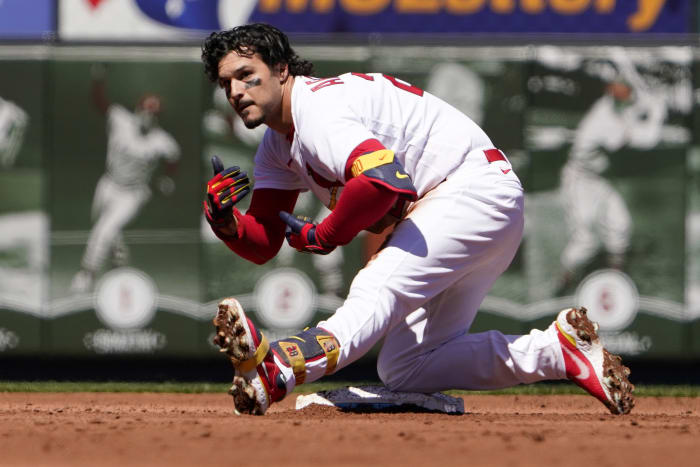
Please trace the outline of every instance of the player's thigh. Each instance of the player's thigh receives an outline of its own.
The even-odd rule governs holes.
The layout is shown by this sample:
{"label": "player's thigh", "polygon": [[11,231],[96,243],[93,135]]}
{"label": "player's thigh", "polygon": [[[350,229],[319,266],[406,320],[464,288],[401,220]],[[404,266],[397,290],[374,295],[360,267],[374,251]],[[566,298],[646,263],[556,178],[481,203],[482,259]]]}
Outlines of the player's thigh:
{"label": "player's thigh", "polygon": [[489,192],[492,188],[474,190],[469,180],[456,177],[443,183],[421,199],[391,235],[385,247],[360,271],[352,282],[346,302],[329,321],[339,321],[330,325],[334,329],[359,329],[371,321],[376,332],[383,333],[392,327],[403,322],[407,315],[420,308],[473,271],[485,268],[505,257],[509,262],[522,235],[523,223],[522,188],[509,184],[496,194]]}
{"label": "player's thigh", "polygon": [[630,212],[624,199],[620,193],[610,185],[609,189],[605,197],[605,202],[603,211],[599,217],[599,221],[602,225],[602,227],[611,226],[614,230],[627,229],[631,226],[632,221]]}
{"label": "player's thigh", "polygon": [[600,176],[590,171],[569,168],[563,171],[561,191],[563,200],[563,207],[572,231],[580,229],[592,229],[604,203],[611,190],[610,184]]}
{"label": "player's thigh", "polygon": [[122,188],[117,201],[110,207],[113,212],[113,218],[117,223],[119,228],[124,226],[135,217],[140,209],[147,199],[147,192],[144,188],[138,187],[133,188]]}
{"label": "player's thigh", "polygon": [[97,219],[101,216],[103,212],[109,209],[110,201],[117,198],[113,182],[103,176],[98,182],[96,186],[92,202],[91,213],[93,220]]}
{"label": "player's thigh", "polygon": [[386,384],[395,385],[411,375],[412,369],[429,353],[445,343],[467,332],[471,325],[483,300],[495,282],[508,267],[517,250],[519,243],[519,235],[514,235],[504,239],[498,249],[498,254],[493,256],[490,261],[484,262],[463,276],[449,287],[426,303],[423,307],[410,313],[403,321],[394,326],[388,331],[378,359],[378,370],[380,377]]}
{"label": "player's thigh", "polygon": [[[460,170],[422,198],[410,211],[404,221],[400,223],[388,243],[388,247],[411,251],[412,255],[404,260],[401,270],[420,289],[428,290],[425,296],[430,299],[460,280],[474,270],[486,267],[511,253],[521,240],[523,228],[523,192],[520,184],[493,167],[475,167],[472,171]],[[438,287],[431,287],[434,282]]]}

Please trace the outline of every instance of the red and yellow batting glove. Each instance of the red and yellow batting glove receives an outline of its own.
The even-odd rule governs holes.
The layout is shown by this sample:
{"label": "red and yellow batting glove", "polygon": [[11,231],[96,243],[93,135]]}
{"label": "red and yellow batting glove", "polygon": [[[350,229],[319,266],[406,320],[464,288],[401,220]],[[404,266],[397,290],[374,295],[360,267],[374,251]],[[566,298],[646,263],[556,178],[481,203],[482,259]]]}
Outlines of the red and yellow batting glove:
{"label": "red and yellow batting glove", "polygon": [[204,210],[206,218],[210,225],[215,229],[219,229],[230,225],[233,217],[233,206],[250,193],[250,182],[245,171],[241,171],[238,166],[233,166],[225,169],[219,157],[213,156],[211,160],[213,168],[214,175],[207,183],[207,198],[204,202]]}
{"label": "red and yellow batting glove", "polygon": [[335,246],[326,245],[322,243],[316,234],[316,226],[309,217],[303,216],[295,216],[282,210],[279,214],[280,218],[287,224],[285,235],[289,245],[298,250],[298,251],[324,255],[328,254],[335,249]]}

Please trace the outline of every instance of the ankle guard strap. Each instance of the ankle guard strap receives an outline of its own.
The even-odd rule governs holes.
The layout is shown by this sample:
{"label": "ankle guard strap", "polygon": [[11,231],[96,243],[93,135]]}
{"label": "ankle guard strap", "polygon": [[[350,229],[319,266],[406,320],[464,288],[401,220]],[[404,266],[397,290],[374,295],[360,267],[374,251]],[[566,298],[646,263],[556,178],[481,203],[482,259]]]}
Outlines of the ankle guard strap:
{"label": "ankle guard strap", "polygon": [[335,337],[330,333],[320,328],[314,327],[305,330],[301,333],[283,340],[277,341],[271,344],[272,349],[292,368],[295,378],[296,384],[303,384],[306,376],[306,362],[316,361],[323,358],[327,358],[325,372],[326,376],[334,371],[338,360],[340,347]]}
{"label": "ankle guard strap", "polygon": [[262,363],[270,348],[270,346],[265,336],[261,334],[260,344],[258,345],[254,354],[251,358],[242,362],[238,366],[238,368],[241,372],[246,373],[256,368],[260,364]]}

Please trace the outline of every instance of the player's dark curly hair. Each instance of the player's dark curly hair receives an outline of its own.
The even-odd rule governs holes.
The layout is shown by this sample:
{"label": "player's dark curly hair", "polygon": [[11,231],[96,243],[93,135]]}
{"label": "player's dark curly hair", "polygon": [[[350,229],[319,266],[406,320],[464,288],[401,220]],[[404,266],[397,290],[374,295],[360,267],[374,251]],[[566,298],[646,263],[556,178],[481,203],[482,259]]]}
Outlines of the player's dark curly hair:
{"label": "player's dark curly hair", "polygon": [[288,64],[289,73],[293,76],[305,75],[309,76],[313,74],[313,64],[309,61],[301,59],[290,46],[287,36],[281,31],[273,26],[262,23],[253,23],[235,27],[229,30],[218,32],[213,32],[204,42],[202,48],[202,58],[205,68],[205,72],[212,82],[218,82],[218,68],[220,60],[232,51],[244,56],[251,56],[257,52],[265,63],[271,68],[279,63]]}

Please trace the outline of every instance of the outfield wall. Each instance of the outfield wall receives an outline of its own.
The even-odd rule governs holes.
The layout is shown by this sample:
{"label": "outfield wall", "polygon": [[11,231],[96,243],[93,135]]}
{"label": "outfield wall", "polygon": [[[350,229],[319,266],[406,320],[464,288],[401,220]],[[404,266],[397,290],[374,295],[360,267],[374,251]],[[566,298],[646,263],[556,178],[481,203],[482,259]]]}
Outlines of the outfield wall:
{"label": "outfield wall", "polygon": [[[200,211],[212,154],[252,172],[252,158],[260,133],[244,129],[202,73],[197,46],[131,46],[8,45],[0,47],[0,338],[0,356],[46,355],[76,357],[109,355],[215,357],[211,322],[218,299],[235,295],[272,339],[295,333],[332,313],[342,302],[353,277],[381,239],[365,234],[326,258],[299,254],[285,245],[276,259],[261,267],[238,258],[210,233]],[[548,325],[560,308],[584,304],[599,322],[606,342],[614,351],[638,358],[698,359],[700,352],[700,152],[696,140],[700,89],[697,50],[689,46],[642,47],[514,46],[503,47],[395,46],[378,44],[351,46],[300,46],[297,52],[315,62],[317,76],[334,76],[347,71],[388,73],[440,96],[475,119],[509,157],[526,188],[526,234],[516,259],[486,299],[471,331],[496,329],[515,334]],[[130,110],[146,92],[160,95],[163,107],[159,125],[174,138],[181,151],[174,173],[161,160],[147,179],[149,193],[121,231],[121,240],[102,247],[107,252],[93,283],[82,289],[70,288],[85,259],[86,243],[104,212],[95,198],[96,185],[106,171],[107,120],[94,103],[93,78],[104,74],[108,99]],[[311,197],[302,198],[295,212],[322,219],[329,212]],[[630,100],[616,102],[610,95],[609,82],[620,78],[628,84]],[[597,150],[581,157],[582,140],[595,142]],[[626,126],[610,115],[612,111],[625,115]]]}

